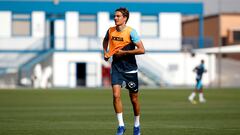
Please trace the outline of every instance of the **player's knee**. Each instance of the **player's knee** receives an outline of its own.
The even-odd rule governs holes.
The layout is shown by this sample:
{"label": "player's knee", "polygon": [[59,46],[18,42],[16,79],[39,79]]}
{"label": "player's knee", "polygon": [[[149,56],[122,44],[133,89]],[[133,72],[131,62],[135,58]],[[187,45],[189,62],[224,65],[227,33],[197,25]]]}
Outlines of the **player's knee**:
{"label": "player's knee", "polygon": [[118,94],[113,94],[113,99],[116,100],[120,100],[120,95]]}
{"label": "player's knee", "polygon": [[134,104],[138,103],[138,98],[137,97],[133,97],[132,99],[131,97],[131,102]]}

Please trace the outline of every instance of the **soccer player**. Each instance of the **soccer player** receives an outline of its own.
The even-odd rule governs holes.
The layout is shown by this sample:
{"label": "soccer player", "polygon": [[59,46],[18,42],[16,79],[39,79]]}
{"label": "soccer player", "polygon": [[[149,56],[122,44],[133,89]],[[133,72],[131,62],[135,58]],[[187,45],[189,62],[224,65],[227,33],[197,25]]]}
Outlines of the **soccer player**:
{"label": "soccer player", "polygon": [[201,103],[205,103],[206,101],[203,95],[203,90],[202,79],[203,73],[205,73],[208,71],[205,68],[204,64],[204,60],[201,60],[200,66],[199,64],[197,67],[195,67],[193,71],[196,72],[196,84],[195,89],[188,98],[191,103],[195,104],[197,102],[194,99],[196,95],[196,93],[199,93],[199,102]]}
{"label": "soccer player", "polygon": [[140,135],[140,106],[138,98],[138,74],[137,76],[138,68],[136,62],[135,55],[145,54],[145,50],[142,42],[134,29],[126,25],[129,18],[129,11],[125,8],[119,8],[115,10],[114,20],[115,22],[115,26],[109,28],[103,41],[104,59],[106,62],[112,56],[111,75],[111,80],[113,96],[113,104],[119,126],[118,126],[116,135],[123,135],[126,129],[124,124],[123,117],[123,107],[121,99],[121,88],[124,87],[129,90],[129,94],[133,108],[134,114],[134,124],[133,135]]}

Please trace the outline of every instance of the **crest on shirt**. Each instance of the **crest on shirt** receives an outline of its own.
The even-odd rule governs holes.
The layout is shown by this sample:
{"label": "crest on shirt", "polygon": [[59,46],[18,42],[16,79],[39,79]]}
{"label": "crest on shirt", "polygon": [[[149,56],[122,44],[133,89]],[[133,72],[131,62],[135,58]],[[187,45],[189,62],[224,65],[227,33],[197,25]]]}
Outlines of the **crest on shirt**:
{"label": "crest on shirt", "polygon": [[134,88],[136,85],[134,82],[130,81],[128,84],[129,88]]}

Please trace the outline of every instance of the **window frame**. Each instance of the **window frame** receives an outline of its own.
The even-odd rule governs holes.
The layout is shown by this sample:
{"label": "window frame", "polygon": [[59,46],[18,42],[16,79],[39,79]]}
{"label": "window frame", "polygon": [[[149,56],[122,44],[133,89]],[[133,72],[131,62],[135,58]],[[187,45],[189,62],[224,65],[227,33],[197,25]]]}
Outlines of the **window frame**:
{"label": "window frame", "polygon": [[[146,23],[144,22],[149,23],[156,23],[156,30],[157,28],[156,33],[155,35],[144,35],[142,29],[142,24],[141,27],[141,36],[144,38],[159,38],[160,34],[160,30],[159,29],[160,25],[159,22],[159,18],[158,14],[142,14],[141,17],[141,24]],[[150,18],[143,18],[145,17],[152,17]],[[153,17],[155,18],[152,18]]]}
{"label": "window frame", "polygon": [[[32,17],[30,13],[12,13],[12,19],[11,28],[12,26],[11,32],[12,30],[11,34],[12,33],[11,35],[14,37],[28,37],[32,36]],[[14,21],[24,22],[28,22],[29,24],[29,29],[28,33],[30,34],[18,34],[14,33]],[[21,15],[23,16],[27,15],[26,19],[25,17],[21,17]],[[20,16],[20,17],[18,16],[19,14]],[[17,16],[19,17],[16,17]]]}
{"label": "window frame", "polygon": [[[79,21],[78,22],[79,26],[78,30],[79,32],[78,37],[97,37],[97,30],[98,32],[97,25],[97,15],[95,14],[79,14]],[[82,22],[93,22],[95,25],[95,33],[91,35],[85,34],[87,35],[82,35],[80,32],[80,23]]]}

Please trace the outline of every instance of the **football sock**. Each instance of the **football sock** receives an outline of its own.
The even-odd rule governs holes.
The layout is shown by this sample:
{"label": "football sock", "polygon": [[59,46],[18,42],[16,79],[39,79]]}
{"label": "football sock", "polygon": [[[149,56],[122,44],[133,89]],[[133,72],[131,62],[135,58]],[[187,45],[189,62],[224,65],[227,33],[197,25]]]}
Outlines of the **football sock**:
{"label": "football sock", "polygon": [[140,125],[140,116],[134,116],[134,126],[137,127]]}
{"label": "football sock", "polygon": [[117,114],[117,118],[118,120],[119,126],[124,126],[123,118],[123,114],[121,113],[117,113],[116,116]]}
{"label": "football sock", "polygon": [[195,92],[191,92],[193,93],[189,96],[189,100],[193,100],[196,94]]}
{"label": "football sock", "polygon": [[204,100],[203,93],[199,93],[199,98],[200,100]]}

